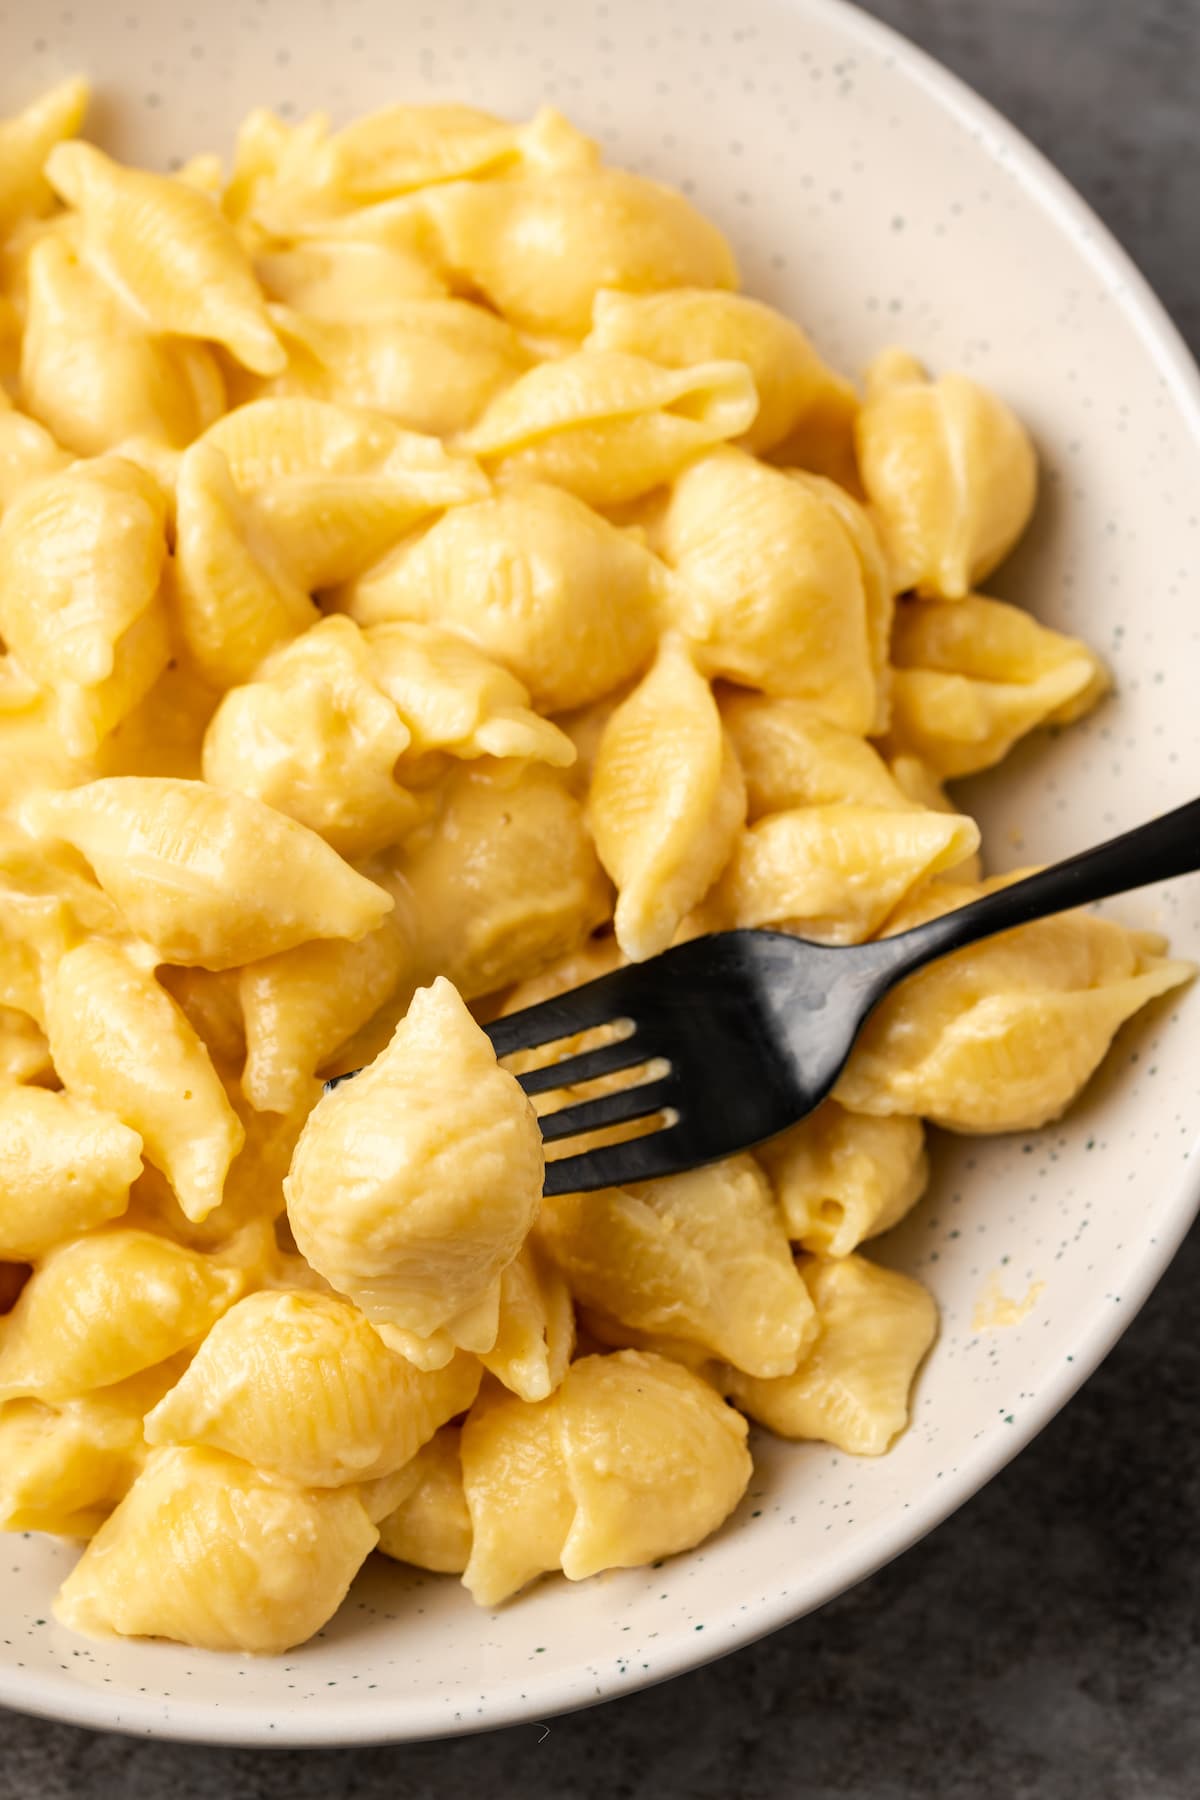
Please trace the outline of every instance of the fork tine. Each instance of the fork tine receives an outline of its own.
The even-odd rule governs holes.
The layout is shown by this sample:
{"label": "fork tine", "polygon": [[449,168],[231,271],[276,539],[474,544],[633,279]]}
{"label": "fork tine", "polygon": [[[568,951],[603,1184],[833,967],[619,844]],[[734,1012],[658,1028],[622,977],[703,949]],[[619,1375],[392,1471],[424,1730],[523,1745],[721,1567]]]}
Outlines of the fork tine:
{"label": "fork tine", "polygon": [[525,1072],[516,1077],[528,1096],[587,1082],[652,1059],[650,1051],[639,1045],[636,1031],[628,1033],[617,1041]]}
{"label": "fork tine", "polygon": [[627,984],[627,970],[616,970],[574,989],[492,1021],[484,1027],[498,1058],[553,1042],[614,1021],[624,1016],[621,1000]]}
{"label": "fork tine", "polygon": [[678,1084],[671,1075],[659,1079],[632,1086],[613,1093],[565,1107],[540,1117],[539,1124],[544,1141],[550,1142],[652,1115],[671,1105],[678,1092]]}
{"label": "fork tine", "polygon": [[694,1149],[689,1149],[686,1137],[679,1126],[671,1126],[616,1144],[608,1145],[546,1163],[544,1193],[551,1196],[623,1186],[682,1172],[698,1165]]}

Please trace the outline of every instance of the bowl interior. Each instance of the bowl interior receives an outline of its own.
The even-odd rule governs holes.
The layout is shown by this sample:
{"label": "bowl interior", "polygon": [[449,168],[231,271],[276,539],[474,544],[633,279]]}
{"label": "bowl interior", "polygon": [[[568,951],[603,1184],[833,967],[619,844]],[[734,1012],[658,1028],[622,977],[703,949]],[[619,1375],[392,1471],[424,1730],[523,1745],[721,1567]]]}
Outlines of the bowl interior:
{"label": "bowl interior", "polygon": [[[1200,763],[1196,611],[1190,587],[1200,548],[1200,414],[1194,372],[1138,278],[1082,206],[1013,133],[922,57],[835,0],[612,0],[590,7],[493,0],[264,0],[213,9],[185,0],[49,11],[32,0],[12,0],[6,16],[0,111],[77,68],[98,83],[93,131],[119,154],[164,166],[201,148],[226,149],[239,116],[262,103],[294,116],[324,106],[341,118],[397,98],[463,100],[517,116],[550,99],[603,141],[610,159],[681,185],[732,237],[748,290],[792,312],[848,370],[890,340],[994,383],[1030,423],[1045,462],[1042,501],[1029,539],[992,588],[1100,647],[1114,668],[1119,690],[1091,719],[1055,740],[1038,739],[966,795],[983,820],[992,868],[1051,858],[1186,799]],[[222,1659],[174,1646],[83,1643],[54,1624],[49,1601],[73,1554],[45,1538],[5,1538],[0,1566],[0,1701],[97,1725],[237,1742],[359,1741],[456,1732],[586,1703],[690,1666],[828,1599],[936,1523],[1034,1433],[1098,1360],[1159,1274],[1195,1209],[1197,1070],[1187,1045],[1200,1015],[1200,993],[1186,993],[1141,1017],[1069,1118],[1031,1139],[943,1140],[931,1195],[880,1253],[931,1284],[943,1309],[942,1335],[920,1383],[914,1426],[892,1455],[873,1463],[761,1439],[752,1490],[727,1529],[695,1555],[582,1585],[551,1581],[496,1615],[478,1611],[454,1582],[373,1567],[320,1639],[280,1661]],[[1194,881],[1121,901],[1117,916],[1170,932],[1182,953],[1200,950],[1200,895]],[[1025,1322],[1008,1330],[974,1332],[973,1307],[993,1273],[1012,1298],[1045,1284]]]}

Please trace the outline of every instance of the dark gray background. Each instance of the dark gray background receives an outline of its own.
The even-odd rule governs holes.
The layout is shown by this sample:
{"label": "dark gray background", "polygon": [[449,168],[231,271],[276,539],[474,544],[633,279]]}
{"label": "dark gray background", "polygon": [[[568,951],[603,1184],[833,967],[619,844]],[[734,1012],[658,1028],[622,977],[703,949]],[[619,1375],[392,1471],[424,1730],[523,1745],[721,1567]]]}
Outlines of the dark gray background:
{"label": "dark gray background", "polygon": [[[1200,1791],[1200,1334],[1196,1325],[1200,1239],[1195,1234],[1119,1348],[1062,1417],[997,1481],[913,1552],[819,1614],[692,1676],[585,1714],[466,1740],[408,1748],[315,1752],[226,1751],[121,1740],[0,1713],[0,1800],[107,1800],[124,1793],[154,1800],[517,1800],[787,1800],[1076,1800],[1195,1800]],[[1115,229],[1200,350],[1200,0],[871,0],[870,7],[966,77],[1043,147]]]}

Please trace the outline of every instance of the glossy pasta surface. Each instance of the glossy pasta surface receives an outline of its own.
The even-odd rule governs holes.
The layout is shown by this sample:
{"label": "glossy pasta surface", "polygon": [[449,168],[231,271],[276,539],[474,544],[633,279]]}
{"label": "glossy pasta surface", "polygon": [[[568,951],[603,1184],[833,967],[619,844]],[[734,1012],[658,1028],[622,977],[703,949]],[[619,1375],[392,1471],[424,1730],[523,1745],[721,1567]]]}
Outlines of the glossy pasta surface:
{"label": "glossy pasta surface", "polygon": [[998,763],[1029,732],[1068,724],[1102,698],[1109,677],[1090,647],[977,590],[1023,532],[1037,497],[1033,445],[1002,395],[884,348],[860,384],[830,367],[799,323],[741,292],[730,246],[685,197],[617,167],[552,107],[517,125],[467,107],[395,105],[344,127],[251,114],[226,169],[204,156],[176,175],[124,167],[84,139],[87,85],[68,81],[0,127],[0,1175],[0,1530],[53,1532],[85,1545],[56,1605],[69,1628],[276,1655],[322,1629],[372,1551],[461,1580],[489,1608],[543,1577],[573,1581],[687,1552],[736,1513],[753,1469],[748,1423],[855,1455],[883,1454],[908,1423],[913,1383],[938,1330],[933,1296],[871,1258],[870,1244],[918,1203],[928,1175],[925,1120],[959,1132],[1033,1130],[1069,1107],[1128,1016],[1190,975],[1158,939],[1085,914],[1025,927],[922,972],[873,1015],[831,1100],[760,1151],[660,1182],[546,1200],[538,1114],[480,1024],[708,930],[761,925],[852,944],[955,908],[986,888],[978,827],[941,785]]}

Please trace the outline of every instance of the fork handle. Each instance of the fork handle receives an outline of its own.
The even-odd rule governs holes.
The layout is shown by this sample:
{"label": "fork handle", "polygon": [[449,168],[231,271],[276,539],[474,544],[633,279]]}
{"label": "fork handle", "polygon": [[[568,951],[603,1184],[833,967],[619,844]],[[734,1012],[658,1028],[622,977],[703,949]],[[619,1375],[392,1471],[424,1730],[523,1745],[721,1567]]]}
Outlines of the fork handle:
{"label": "fork handle", "polygon": [[896,975],[905,975],[946,954],[1022,924],[1178,876],[1200,871],[1200,799],[1196,799],[1121,835],[886,941],[894,943],[898,951]]}

